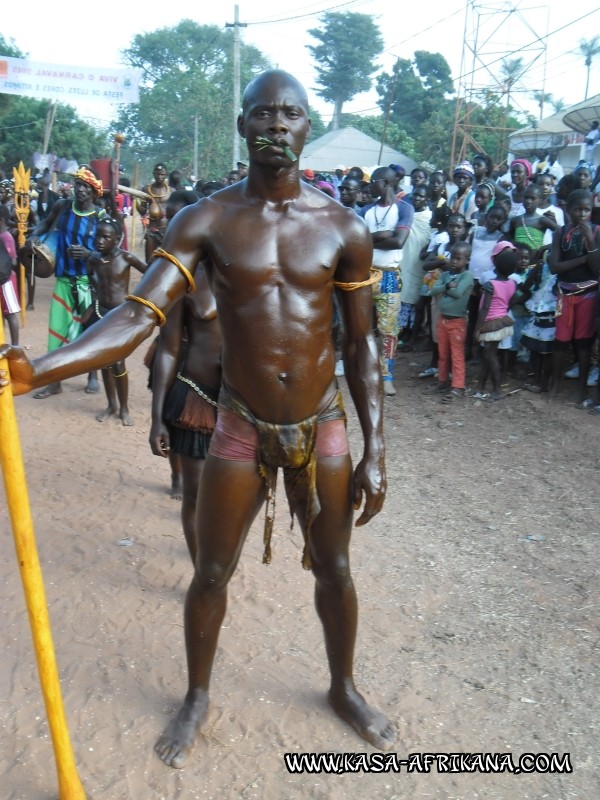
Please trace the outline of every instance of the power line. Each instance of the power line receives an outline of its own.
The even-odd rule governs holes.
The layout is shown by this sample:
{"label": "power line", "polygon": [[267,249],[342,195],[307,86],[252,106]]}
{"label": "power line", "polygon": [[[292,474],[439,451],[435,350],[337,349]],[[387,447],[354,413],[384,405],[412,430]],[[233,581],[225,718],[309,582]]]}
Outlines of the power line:
{"label": "power line", "polygon": [[318,16],[322,14],[334,12],[339,9],[359,5],[363,5],[370,0],[347,0],[347,1],[331,7],[303,14],[278,19],[260,20],[253,22],[249,22],[248,25],[256,26],[288,22],[310,17]]}

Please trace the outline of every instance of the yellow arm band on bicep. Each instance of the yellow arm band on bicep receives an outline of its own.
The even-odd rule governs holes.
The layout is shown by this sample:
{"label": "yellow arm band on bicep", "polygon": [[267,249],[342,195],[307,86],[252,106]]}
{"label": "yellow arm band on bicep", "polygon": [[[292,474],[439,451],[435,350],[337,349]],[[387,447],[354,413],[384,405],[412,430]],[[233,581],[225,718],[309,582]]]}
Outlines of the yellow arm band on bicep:
{"label": "yellow arm band on bicep", "polygon": [[174,256],[166,251],[162,248],[158,248],[153,252],[151,260],[161,257],[171,262],[182,274],[185,278],[188,284],[188,292],[191,292],[195,290],[195,282],[194,278],[188,269]]}
{"label": "yellow arm band on bicep", "polygon": [[166,321],[166,316],[155,304],[148,300],[135,295],[127,295],[125,298],[126,301],[129,300],[137,302],[149,308],[156,314],[157,318],[157,324],[160,326],[164,325]]}
{"label": "yellow arm band on bicep", "polygon": [[369,278],[363,281],[355,282],[348,282],[334,281],[334,286],[344,291],[354,291],[365,286],[371,285],[381,280],[383,274],[381,270],[371,268],[371,273]]}

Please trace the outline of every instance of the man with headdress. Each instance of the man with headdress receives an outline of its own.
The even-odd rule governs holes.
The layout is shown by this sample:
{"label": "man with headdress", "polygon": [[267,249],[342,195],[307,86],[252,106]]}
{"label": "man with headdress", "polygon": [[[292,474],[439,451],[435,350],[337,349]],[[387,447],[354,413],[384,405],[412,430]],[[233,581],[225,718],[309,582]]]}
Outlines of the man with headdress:
{"label": "man with headdress", "polygon": [[[102,183],[89,168],[81,166],[74,176],[74,199],[57,201],[48,215],[34,230],[33,235],[28,242],[29,246],[39,242],[39,237],[54,229],[58,231],[55,267],[56,280],[50,306],[49,321],[48,351],[52,351],[73,340],[82,332],[82,316],[92,302],[90,285],[86,262],[93,251],[98,217],[106,213],[96,205],[96,199],[102,196],[103,190]],[[60,382],[53,382],[34,394],[35,399],[43,399],[62,391]],[[89,373],[86,393],[96,393],[100,390],[95,370]]]}

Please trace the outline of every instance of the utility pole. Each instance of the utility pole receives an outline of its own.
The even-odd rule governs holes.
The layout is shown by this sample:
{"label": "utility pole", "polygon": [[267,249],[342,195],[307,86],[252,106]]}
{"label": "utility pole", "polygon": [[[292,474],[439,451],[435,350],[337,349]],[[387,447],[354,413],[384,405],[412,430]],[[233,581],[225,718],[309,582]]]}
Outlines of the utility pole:
{"label": "utility pole", "polygon": [[247,23],[240,23],[239,18],[239,5],[234,5],[234,23],[226,23],[225,27],[231,27],[234,29],[233,44],[233,129],[232,168],[235,169],[239,160],[240,152],[240,148],[239,135],[237,129],[237,121],[240,104],[240,27],[247,27]]}
{"label": "utility pole", "polygon": [[196,113],[194,119],[194,143],[193,164],[193,168],[194,180],[197,181],[199,177],[198,168],[198,139],[199,135],[198,124],[198,113]]}

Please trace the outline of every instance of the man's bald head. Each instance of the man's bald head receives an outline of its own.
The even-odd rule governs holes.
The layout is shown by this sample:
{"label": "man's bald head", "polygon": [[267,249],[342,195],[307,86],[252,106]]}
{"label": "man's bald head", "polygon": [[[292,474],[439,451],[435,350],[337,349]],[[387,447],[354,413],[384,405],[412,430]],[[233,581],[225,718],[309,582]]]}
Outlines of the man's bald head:
{"label": "man's bald head", "polygon": [[289,87],[295,95],[295,104],[302,106],[308,114],[308,99],[306,91],[300,82],[288,72],[281,70],[274,69],[263,72],[250,82],[245,89],[242,101],[242,113],[246,113],[249,107],[259,100],[262,101],[265,95],[269,94],[275,86],[280,87],[284,86]]}
{"label": "man's bald head", "polygon": [[375,169],[371,175],[371,182],[384,181],[389,182],[393,182],[396,177],[396,172],[388,167],[379,167]]}

